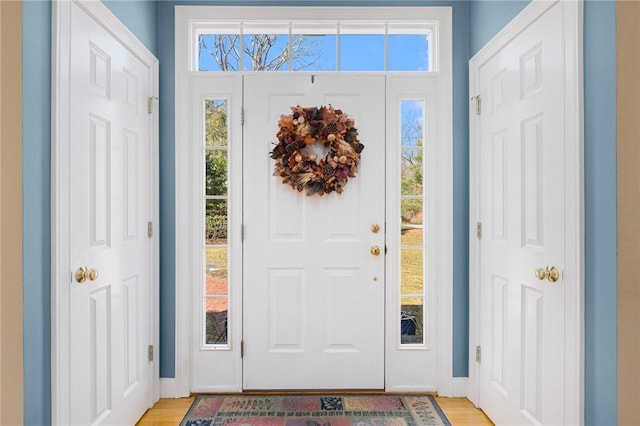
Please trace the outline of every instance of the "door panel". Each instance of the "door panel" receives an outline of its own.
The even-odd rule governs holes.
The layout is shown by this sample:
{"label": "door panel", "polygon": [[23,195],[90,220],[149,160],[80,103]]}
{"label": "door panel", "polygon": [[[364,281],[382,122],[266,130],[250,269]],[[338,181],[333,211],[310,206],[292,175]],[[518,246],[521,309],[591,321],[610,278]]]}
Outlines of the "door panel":
{"label": "door panel", "polygon": [[[508,44],[496,55],[482,66],[479,72],[483,103],[480,126],[481,221],[486,231],[481,240],[482,265],[480,288],[482,361],[479,365],[480,389],[480,405],[496,424],[563,424],[564,331],[564,310],[563,281],[565,232],[564,223],[564,179],[565,125],[563,111],[565,89],[564,85],[562,40],[562,8],[557,4]],[[556,283],[544,276],[540,280],[536,275],[536,270],[554,265],[561,273]]]}
{"label": "door panel", "polygon": [[[384,232],[374,234],[370,228],[372,223],[384,223],[385,137],[384,76],[296,76],[262,75],[245,77],[244,176],[244,284],[243,288],[244,336],[243,384],[246,389],[384,388],[384,256],[374,256],[369,252],[372,245],[384,246]],[[306,196],[281,183],[281,178],[272,176],[274,163],[268,154],[276,137],[278,119],[296,105],[307,106],[331,105],[342,110],[355,119],[361,141],[365,145],[357,177],[350,179],[342,194]]]}
{"label": "door panel", "polygon": [[[76,4],[72,2],[70,120],[70,198],[71,214],[70,227],[71,259],[70,306],[71,424],[134,424],[150,405],[152,380],[146,351],[150,341],[150,261],[151,241],[146,234],[147,222],[150,218],[150,148],[149,115],[146,110],[146,89],[149,85],[150,71],[141,61]],[[97,276],[76,277],[75,271],[82,266],[97,272]]]}

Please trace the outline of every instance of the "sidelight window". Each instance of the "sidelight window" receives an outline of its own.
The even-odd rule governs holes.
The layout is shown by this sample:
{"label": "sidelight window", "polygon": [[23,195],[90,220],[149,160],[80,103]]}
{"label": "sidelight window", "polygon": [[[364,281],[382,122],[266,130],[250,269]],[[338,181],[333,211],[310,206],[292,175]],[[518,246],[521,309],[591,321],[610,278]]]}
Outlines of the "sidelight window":
{"label": "sidelight window", "polygon": [[424,218],[425,214],[424,167],[424,99],[405,99],[400,102],[401,117],[399,138],[401,146],[400,185],[400,254],[400,317],[401,345],[424,344],[425,294],[425,257]]}
{"label": "sidelight window", "polygon": [[229,303],[228,256],[228,139],[227,99],[209,99],[204,101],[204,141],[203,145],[204,171],[203,200],[205,276],[202,290],[204,311],[203,321],[204,345],[228,345],[228,334]]}

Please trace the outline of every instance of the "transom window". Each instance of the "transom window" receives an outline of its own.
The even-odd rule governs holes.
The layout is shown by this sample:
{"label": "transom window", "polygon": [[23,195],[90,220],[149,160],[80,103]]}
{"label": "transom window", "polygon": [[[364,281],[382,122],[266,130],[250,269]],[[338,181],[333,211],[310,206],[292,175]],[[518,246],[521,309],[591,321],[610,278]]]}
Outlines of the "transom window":
{"label": "transom window", "polygon": [[192,65],[195,71],[233,72],[240,71],[302,72],[307,71],[320,71],[427,72],[436,71],[434,34],[434,24],[428,22],[412,23],[374,22],[370,23],[352,22],[311,23],[302,21],[276,22],[209,22],[205,25],[195,25],[192,34],[192,41],[196,47],[193,51]]}

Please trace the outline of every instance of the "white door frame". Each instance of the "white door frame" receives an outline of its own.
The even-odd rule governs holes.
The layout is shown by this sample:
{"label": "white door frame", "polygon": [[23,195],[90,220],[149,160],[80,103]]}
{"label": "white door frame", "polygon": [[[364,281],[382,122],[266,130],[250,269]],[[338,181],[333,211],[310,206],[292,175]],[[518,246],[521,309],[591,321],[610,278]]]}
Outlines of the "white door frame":
{"label": "white door frame", "polygon": [[[441,220],[437,246],[431,249],[440,256],[434,274],[443,285],[438,286],[437,332],[438,372],[438,394],[445,396],[460,396],[465,394],[466,379],[453,379],[453,293],[453,226],[452,222],[453,206],[452,109],[452,8],[426,6],[413,8],[377,7],[350,7],[340,8],[340,17],[354,21],[415,20],[416,16],[437,22],[441,53],[437,61],[442,81],[439,94],[442,100],[442,129],[438,136],[440,141],[447,141],[438,146],[436,154],[440,155],[437,166],[440,178],[437,189],[439,194],[432,194],[432,199],[438,203],[438,213]],[[249,20],[318,19],[318,14],[325,13],[329,20],[336,18],[336,7],[281,7],[277,8],[197,6],[178,6],[175,12],[175,111],[189,111],[190,78],[208,74],[194,71],[196,44],[190,42],[191,33],[208,21]],[[192,160],[188,144],[177,142],[189,140],[189,118],[184,114],[176,114],[176,273],[175,283],[189,283],[194,281],[193,256],[200,256],[193,252],[193,236],[188,224],[191,219],[192,192],[190,174]],[[162,378],[161,383],[161,397],[182,397],[190,395],[190,361],[191,291],[187,285],[176,285],[175,326],[175,378]]]}
{"label": "white door frame", "polygon": [[[565,304],[565,366],[566,376],[565,403],[566,409],[565,418],[569,424],[582,424],[584,416],[584,277],[584,204],[583,151],[582,30],[582,1],[564,0],[534,0],[470,60],[470,93],[472,97],[481,92],[479,73],[480,68],[514,38],[550,8],[557,5],[563,8],[564,39],[558,42],[563,42],[565,51],[564,76],[566,91],[564,110],[566,123],[565,138],[565,195],[565,226],[566,268],[564,272]],[[479,294],[481,259],[480,243],[476,235],[476,227],[480,220],[480,195],[479,180],[481,167],[479,145],[481,137],[479,116],[476,112],[475,99],[471,98],[470,111],[470,279],[469,380],[467,397],[478,406],[479,400],[479,376],[477,372],[476,354],[475,347],[480,344],[480,330],[481,308]]]}
{"label": "white door frame", "polygon": [[[69,363],[70,340],[69,327],[70,292],[70,243],[69,239],[71,211],[69,190],[70,168],[69,160],[70,140],[70,34],[72,2],[76,4],[103,26],[112,36],[130,49],[151,71],[150,85],[147,89],[153,101],[158,92],[158,59],[100,2],[85,0],[55,0],[52,7],[52,137],[51,235],[51,370],[52,424],[70,424],[70,372],[73,367]],[[151,298],[148,302],[150,307],[150,326],[148,340],[154,344],[154,357],[150,367],[152,371],[152,401],[159,399],[159,287],[159,240],[157,231],[159,227],[159,178],[158,111],[154,107],[149,126],[150,143],[151,149],[149,154],[151,193],[151,219],[156,229],[152,243],[150,279]]]}

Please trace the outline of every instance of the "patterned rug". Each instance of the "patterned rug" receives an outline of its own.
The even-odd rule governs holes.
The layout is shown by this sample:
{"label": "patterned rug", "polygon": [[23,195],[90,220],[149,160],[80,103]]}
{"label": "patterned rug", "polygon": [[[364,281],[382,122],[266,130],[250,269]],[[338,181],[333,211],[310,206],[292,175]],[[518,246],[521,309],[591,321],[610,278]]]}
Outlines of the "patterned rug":
{"label": "patterned rug", "polygon": [[390,426],[451,425],[432,395],[335,395],[325,396],[303,395],[198,395],[180,425],[185,426],[365,426]]}

